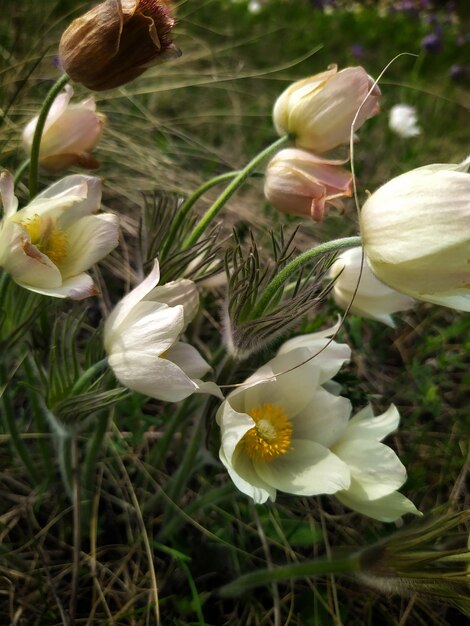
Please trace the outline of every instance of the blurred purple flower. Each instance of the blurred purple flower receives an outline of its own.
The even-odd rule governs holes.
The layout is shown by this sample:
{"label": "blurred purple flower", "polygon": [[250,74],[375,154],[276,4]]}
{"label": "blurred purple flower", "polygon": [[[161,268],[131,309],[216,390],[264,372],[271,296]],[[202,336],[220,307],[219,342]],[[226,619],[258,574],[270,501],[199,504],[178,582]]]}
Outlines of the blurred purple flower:
{"label": "blurred purple flower", "polygon": [[470,71],[468,67],[456,64],[453,64],[449,69],[449,75],[452,80],[456,82],[460,82],[464,81],[470,77]]}
{"label": "blurred purple flower", "polygon": [[426,52],[431,53],[437,53],[441,51],[442,47],[442,38],[436,31],[427,35],[423,38],[421,42],[421,46]]}
{"label": "blurred purple flower", "polygon": [[351,54],[355,57],[359,59],[362,59],[365,55],[365,50],[362,44],[356,43],[351,45],[350,50]]}

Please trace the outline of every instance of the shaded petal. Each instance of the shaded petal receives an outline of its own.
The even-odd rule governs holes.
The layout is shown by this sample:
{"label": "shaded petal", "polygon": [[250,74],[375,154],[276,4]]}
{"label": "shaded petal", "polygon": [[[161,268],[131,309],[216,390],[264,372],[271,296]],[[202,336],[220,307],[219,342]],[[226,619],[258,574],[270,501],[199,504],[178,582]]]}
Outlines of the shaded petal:
{"label": "shaded petal", "polygon": [[11,173],[7,171],[3,171],[0,175],[0,195],[2,202],[4,217],[6,218],[16,213],[18,206],[18,200],[14,194],[14,179]]}
{"label": "shaded petal", "polygon": [[235,466],[228,462],[227,458],[224,453],[222,447],[219,452],[220,459],[226,468],[233,482],[238,489],[253,499],[256,504],[262,504],[268,500],[268,498],[274,501],[276,497],[276,490],[264,482],[257,474],[254,470],[251,460],[240,452],[235,457]]}
{"label": "shaded petal", "polygon": [[405,468],[393,450],[384,444],[372,440],[360,439],[344,439],[332,447],[335,454],[349,466],[354,481],[348,493],[357,499],[375,500],[391,493],[399,488],[405,481],[407,476]]}
{"label": "shaded petal", "polygon": [[202,381],[198,379],[192,378],[193,382],[196,384],[197,388],[195,392],[196,393],[206,394],[213,395],[221,400],[225,399],[220,389],[216,383],[211,381]]}
{"label": "shaded petal", "polygon": [[191,378],[201,378],[212,368],[202,357],[199,353],[196,348],[186,343],[178,342],[166,351],[165,357],[177,365]]}
{"label": "shaded petal", "polygon": [[179,279],[156,287],[146,295],[146,299],[167,304],[169,306],[183,305],[184,309],[185,325],[186,327],[193,319],[199,307],[199,294],[195,283],[188,279]]}
{"label": "shaded petal", "polygon": [[253,419],[245,413],[241,413],[233,409],[229,401],[225,400],[219,408],[216,415],[216,420],[221,430],[221,448],[228,463],[232,465],[236,447],[248,430],[254,427],[255,423]]}
{"label": "shaded petal", "polygon": [[291,420],[294,428],[294,435],[296,439],[314,441],[328,448],[339,439],[345,430],[348,424],[348,420],[351,412],[351,403],[348,399],[334,395],[319,387],[315,392],[313,396],[310,404]]}
{"label": "shaded petal", "polygon": [[273,487],[285,492],[300,495],[306,495],[331,494],[348,488],[350,484],[350,471],[347,465],[327,448],[314,442],[292,439],[292,450],[268,463],[255,462],[253,465],[260,478]]}
{"label": "shaded petal", "polygon": [[399,492],[394,492],[386,496],[371,501],[356,499],[347,492],[341,492],[335,493],[335,497],[344,505],[362,514],[374,519],[385,522],[392,522],[398,519],[402,516],[408,513],[416,515],[422,515],[411,501]]}
{"label": "shaded petal", "polygon": [[164,401],[175,402],[186,398],[197,390],[196,384],[188,378],[180,368],[168,360],[157,357],[154,354],[138,350],[110,354],[108,361],[117,378],[124,386],[148,396]]}
{"label": "shaded petal", "polygon": [[64,278],[75,275],[87,270],[100,260],[119,244],[119,225],[118,216],[111,214],[101,214],[83,217],[72,226],[67,232],[67,256],[60,265],[61,272]]}
{"label": "shaded petal", "polygon": [[62,298],[69,298],[73,300],[81,300],[98,294],[94,286],[92,278],[88,274],[84,273],[77,276],[70,278],[63,282],[60,287],[48,289],[38,287],[34,287],[17,281],[19,285],[25,287],[34,292],[48,296]]}

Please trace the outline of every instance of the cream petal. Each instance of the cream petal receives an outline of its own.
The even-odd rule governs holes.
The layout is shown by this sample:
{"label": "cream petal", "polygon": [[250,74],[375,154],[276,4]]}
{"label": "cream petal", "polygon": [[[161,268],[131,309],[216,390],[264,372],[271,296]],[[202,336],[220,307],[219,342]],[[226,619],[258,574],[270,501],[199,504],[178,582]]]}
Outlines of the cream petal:
{"label": "cream petal", "polygon": [[[393,450],[384,444],[368,439],[348,439],[344,438],[337,444],[332,446],[332,450],[350,469],[354,482],[350,489],[350,494],[355,497],[360,498],[364,493],[367,500],[373,500],[389,494],[398,489],[405,481],[407,476],[405,468]],[[355,493],[356,487],[360,487],[360,492]]]}
{"label": "cream petal", "polygon": [[220,389],[216,383],[211,381],[202,381],[196,378],[192,378],[192,381],[196,384],[197,388],[195,392],[196,393],[213,395],[214,396],[221,400],[225,399]]}
{"label": "cream petal", "polygon": [[110,327],[105,323],[105,348],[108,353],[141,350],[152,354],[156,357],[162,354],[171,348],[177,340],[183,327],[183,312],[182,307],[169,307],[163,304],[142,301],[137,303],[119,327]]}
{"label": "cream petal", "polygon": [[184,373],[179,367],[166,359],[160,358],[151,353],[140,350],[133,351],[129,351],[112,353],[107,360],[119,382],[128,388],[154,398],[165,401],[176,402],[184,399],[196,391],[198,387]]}
{"label": "cream petal", "polygon": [[320,387],[315,392],[309,405],[292,419],[294,430],[294,435],[296,439],[313,441],[322,445],[328,448],[333,444],[340,439],[348,424],[348,420],[351,412],[351,403],[348,399],[333,395]]}
{"label": "cream petal", "polygon": [[178,342],[166,351],[165,357],[177,365],[191,378],[202,378],[212,367],[207,363],[193,346],[183,342]]}
{"label": "cream petal", "polygon": [[26,287],[32,291],[47,296],[62,298],[69,298],[73,300],[81,300],[98,294],[95,288],[92,278],[88,274],[84,273],[68,279],[62,283],[62,286],[51,289],[47,289],[36,287],[32,287],[28,285],[17,282],[22,286]]}
{"label": "cream petal", "polygon": [[65,177],[48,187],[33,200],[24,210],[28,209],[28,217],[36,213],[58,218],[58,226],[64,230],[83,216],[96,212],[100,208],[102,184],[101,178],[78,174]]}
{"label": "cream petal", "polygon": [[348,492],[339,491],[334,495],[341,503],[350,508],[373,519],[385,522],[393,522],[408,513],[416,515],[422,515],[411,501],[399,492],[394,492],[384,497],[369,501],[352,497]]}
{"label": "cream petal", "polygon": [[428,302],[466,312],[470,311],[470,287],[462,289],[457,289],[452,291],[442,292],[435,294],[420,294],[420,298]]}
{"label": "cream petal", "polygon": [[273,502],[276,497],[276,490],[261,480],[254,470],[250,459],[239,452],[235,457],[235,466],[228,462],[222,447],[219,452],[219,458],[226,468],[232,481],[239,490],[253,499],[256,504],[263,504],[270,498]]}
{"label": "cream petal", "polygon": [[268,463],[254,462],[253,465],[259,477],[274,488],[285,492],[303,496],[335,493],[339,490],[347,489],[350,484],[350,471],[347,465],[327,448],[314,442],[292,439],[292,450]]}
{"label": "cream petal", "polygon": [[[48,113],[43,131],[43,139],[49,128],[60,118],[60,117],[66,110],[73,95],[73,89],[70,85],[66,85],[63,92],[60,93],[55,99]],[[22,135],[24,148],[28,152],[30,151],[39,116],[36,116],[26,125]]]}
{"label": "cream petal", "polygon": [[393,403],[384,413],[378,416],[374,416],[371,406],[369,405],[356,414],[348,423],[346,431],[344,435],[346,439],[369,439],[379,441],[383,439],[389,434],[398,428],[400,417],[399,413]]}
{"label": "cream petal", "polygon": [[118,329],[137,303],[144,299],[147,294],[159,283],[160,276],[158,260],[155,260],[151,271],[144,280],[125,296],[119,302],[107,318],[105,326],[105,332],[109,333],[113,330]]}
{"label": "cream petal", "polygon": [[40,159],[42,160],[50,156],[64,154],[76,154],[93,149],[102,131],[103,121],[96,113],[87,109],[75,107],[75,108],[70,107],[53,125],[48,133],[43,135],[43,139],[41,143]]}
{"label": "cream petal", "polygon": [[66,278],[83,272],[91,267],[115,248],[119,242],[119,224],[118,217],[112,214],[102,214],[86,216],[77,221],[67,232],[67,255],[60,267],[63,277]]}

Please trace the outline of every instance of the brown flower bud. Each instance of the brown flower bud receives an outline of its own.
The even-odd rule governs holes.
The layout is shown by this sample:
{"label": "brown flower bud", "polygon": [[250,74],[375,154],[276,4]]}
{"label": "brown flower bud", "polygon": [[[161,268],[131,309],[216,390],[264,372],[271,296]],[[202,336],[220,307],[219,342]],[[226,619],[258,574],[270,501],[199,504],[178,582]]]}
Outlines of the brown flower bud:
{"label": "brown flower bud", "polygon": [[180,52],[174,45],[171,38],[171,31],[175,23],[171,13],[171,0],[106,0],[72,22],[62,36],[59,49],[59,55],[64,69],[71,79],[95,91],[99,91],[120,86],[135,79],[151,66],[179,56]]}

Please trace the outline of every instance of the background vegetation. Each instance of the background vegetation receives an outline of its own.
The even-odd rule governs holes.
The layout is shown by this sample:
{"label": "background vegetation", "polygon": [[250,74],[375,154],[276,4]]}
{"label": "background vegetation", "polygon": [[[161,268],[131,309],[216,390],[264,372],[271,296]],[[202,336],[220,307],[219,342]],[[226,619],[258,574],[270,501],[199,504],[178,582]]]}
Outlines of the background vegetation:
{"label": "background vegetation", "polygon": [[[71,597],[73,545],[71,507],[60,478],[52,436],[37,399],[74,383],[74,368],[82,369],[101,349],[100,316],[134,280],[138,267],[140,222],[154,191],[186,193],[212,175],[240,166],[275,137],[270,116],[273,100],[292,80],[324,70],[329,64],[363,65],[375,77],[398,55],[381,79],[384,112],[365,125],[354,157],[359,189],[373,189],[394,175],[426,163],[462,161],[468,151],[468,6],[464,3],[408,3],[412,8],[392,11],[390,6],[407,3],[267,1],[258,13],[250,13],[244,1],[215,0],[179,2],[176,40],[183,53],[182,59],[153,69],[129,86],[97,95],[98,108],[109,116],[106,132],[97,150],[105,183],[104,205],[122,215],[123,241],[118,251],[100,267],[103,302],[89,304],[84,317],[78,305],[45,308],[25,354],[6,342],[1,345],[16,362],[14,371],[1,370],[2,419],[12,418],[24,447],[23,461],[11,445],[11,424],[0,425],[0,623],[22,626],[64,624]],[[80,583],[76,599],[76,624],[155,625],[158,605],[162,624],[252,625],[453,625],[463,618],[454,606],[418,594],[385,596],[353,580],[329,576],[322,579],[302,579],[249,592],[241,599],[223,599],[217,589],[241,574],[263,567],[320,556],[338,548],[357,549],[393,533],[395,528],[345,511],[328,497],[299,499],[282,494],[276,504],[256,507],[234,489],[217,460],[217,433],[211,428],[212,412],[207,410],[207,432],[203,434],[195,421],[201,410],[196,398],[177,408],[134,395],[85,418],[76,406],[69,419],[83,420],[81,450],[88,455],[98,423],[107,434],[89,485],[82,521]],[[390,441],[409,470],[406,493],[425,514],[449,504],[460,510],[465,507],[465,467],[468,451],[468,400],[470,389],[470,316],[420,303],[391,329],[350,316],[341,337],[353,347],[354,362],[338,377],[357,408],[371,401],[378,411],[395,402],[402,416],[402,426]],[[69,21],[91,5],[74,0],[0,1],[1,166],[14,170],[23,160],[19,133],[58,74],[56,54],[60,33]],[[283,223],[293,229],[300,221],[275,214],[265,206],[259,181],[254,181],[228,205],[223,228],[236,226],[241,237],[250,223],[267,261],[270,253],[266,231]],[[322,225],[302,222],[295,240],[299,250],[323,239],[355,233],[355,214],[352,204],[343,217],[332,213]],[[417,107],[422,135],[405,140],[388,131],[387,110],[400,101]],[[224,294],[222,289],[204,296],[214,315],[197,321],[205,355],[214,360]],[[333,320],[336,310],[330,302],[302,325],[307,332]],[[31,355],[50,346],[46,380],[38,378]],[[238,380],[258,363],[240,363]],[[438,39],[433,52],[423,39],[434,33]],[[1,302],[4,309],[20,297],[16,292]],[[26,188],[20,183],[17,194],[24,200]],[[29,312],[22,309],[17,315],[26,321]],[[86,91],[74,86],[78,98]]]}

